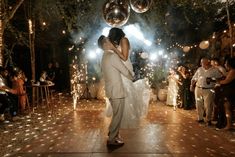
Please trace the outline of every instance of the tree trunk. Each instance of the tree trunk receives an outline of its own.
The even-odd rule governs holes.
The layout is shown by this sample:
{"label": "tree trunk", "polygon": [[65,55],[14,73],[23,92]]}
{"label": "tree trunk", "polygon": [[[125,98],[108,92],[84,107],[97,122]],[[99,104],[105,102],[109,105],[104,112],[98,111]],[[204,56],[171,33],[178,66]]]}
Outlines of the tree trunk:
{"label": "tree trunk", "polygon": [[34,44],[35,40],[35,20],[34,18],[31,20],[29,20],[29,43],[30,53],[31,69],[31,76],[32,80],[36,80],[35,75],[35,48]]}
{"label": "tree trunk", "polygon": [[21,5],[24,1],[25,0],[18,0],[16,3],[9,12],[7,12],[5,11],[3,5],[4,7],[4,1],[2,0],[0,2],[0,66],[3,66],[4,62],[4,53],[3,40],[4,42],[3,36],[5,28],[7,24],[14,16],[16,12]]}
{"label": "tree trunk", "polygon": [[2,10],[3,4],[2,6],[3,1],[1,1],[0,4],[0,66],[4,65],[3,64],[3,54],[2,56],[3,52],[3,8]]}
{"label": "tree trunk", "polygon": [[227,19],[228,24],[229,28],[229,35],[230,41],[229,39],[230,48],[230,52],[232,58],[234,56],[233,51],[233,31],[232,33],[233,29],[232,31],[232,25],[230,20],[229,5],[229,0],[226,0],[226,5]]}

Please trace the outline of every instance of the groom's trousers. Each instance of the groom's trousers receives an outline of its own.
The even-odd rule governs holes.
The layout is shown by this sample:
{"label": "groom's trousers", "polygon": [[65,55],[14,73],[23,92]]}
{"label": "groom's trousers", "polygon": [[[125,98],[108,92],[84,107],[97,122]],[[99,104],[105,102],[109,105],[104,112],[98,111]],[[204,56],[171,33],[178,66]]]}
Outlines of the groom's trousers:
{"label": "groom's trousers", "polygon": [[113,114],[111,122],[109,128],[109,139],[107,140],[111,141],[114,141],[116,136],[118,136],[119,130],[121,123],[123,115],[124,109],[125,99],[123,98],[119,98],[117,99],[110,99],[110,102],[113,110]]}

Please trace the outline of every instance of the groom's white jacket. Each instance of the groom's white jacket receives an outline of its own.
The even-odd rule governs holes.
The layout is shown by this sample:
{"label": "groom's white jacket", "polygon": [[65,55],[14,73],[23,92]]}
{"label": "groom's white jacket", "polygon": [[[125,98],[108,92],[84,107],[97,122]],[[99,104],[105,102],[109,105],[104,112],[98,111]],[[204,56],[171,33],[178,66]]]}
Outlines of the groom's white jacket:
{"label": "groom's white jacket", "polygon": [[126,67],[117,54],[109,51],[104,51],[102,59],[101,65],[103,76],[105,83],[105,89],[106,97],[110,99],[124,98],[125,96],[125,92],[123,86],[122,77],[121,79],[121,74],[132,80],[133,78],[130,72]]}

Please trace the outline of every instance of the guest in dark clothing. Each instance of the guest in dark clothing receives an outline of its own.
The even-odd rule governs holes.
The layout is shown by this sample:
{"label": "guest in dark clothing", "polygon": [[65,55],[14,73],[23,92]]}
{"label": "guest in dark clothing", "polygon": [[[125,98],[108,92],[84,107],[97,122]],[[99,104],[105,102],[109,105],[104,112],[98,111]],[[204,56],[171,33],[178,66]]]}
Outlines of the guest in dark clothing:
{"label": "guest in dark clothing", "polygon": [[186,67],[182,66],[181,66],[179,70],[179,84],[178,99],[178,103],[180,103],[180,108],[185,108],[183,109],[187,110],[191,108],[193,103],[192,101],[192,97],[190,89],[191,80],[190,75]]}
{"label": "guest in dark clothing", "polygon": [[193,105],[192,95],[191,94],[190,87],[191,81],[189,73],[185,67],[183,78],[183,84],[182,82],[183,89],[183,103],[182,105],[185,110],[191,109]]}
{"label": "guest in dark clothing", "polygon": [[54,81],[55,85],[55,89],[58,91],[61,91],[62,89],[62,71],[58,62],[55,63],[55,69],[54,67],[55,71],[54,69],[55,73]]}
{"label": "guest in dark clothing", "polygon": [[54,82],[55,74],[55,68],[54,70],[53,65],[50,61],[50,63],[48,63],[48,66],[46,70],[47,76],[47,80],[52,81],[50,82]]}
{"label": "guest in dark clothing", "polygon": [[184,79],[182,71],[183,67],[184,66],[179,66],[177,70],[177,75],[179,76],[178,81],[178,88],[177,101],[177,105],[180,107],[178,108],[183,108],[183,87],[184,89],[183,85],[183,81]]}
{"label": "guest in dark clothing", "polygon": [[235,58],[231,58],[227,60],[226,59],[225,66],[228,71],[228,72],[225,79],[223,80],[218,81],[218,85],[215,89],[215,102],[219,110],[218,117],[218,123],[215,125],[219,128],[221,128],[226,127],[223,129],[228,130],[231,128],[232,124],[232,113],[231,111],[235,104],[235,95],[234,97],[235,89]]}

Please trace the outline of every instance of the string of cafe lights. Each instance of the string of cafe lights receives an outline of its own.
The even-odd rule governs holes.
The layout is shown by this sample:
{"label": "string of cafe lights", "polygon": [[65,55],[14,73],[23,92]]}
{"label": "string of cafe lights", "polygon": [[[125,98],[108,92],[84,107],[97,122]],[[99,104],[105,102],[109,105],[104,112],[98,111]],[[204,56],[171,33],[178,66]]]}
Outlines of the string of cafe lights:
{"label": "string of cafe lights", "polygon": [[[209,40],[205,40],[199,43],[195,44],[187,45],[182,45],[177,42],[166,48],[168,50],[172,49],[173,48],[178,47],[182,49],[183,50],[185,49],[186,52],[190,51],[190,49],[196,48],[201,46],[199,45],[203,42],[205,42],[203,43],[209,46],[210,40],[208,39]],[[216,34],[215,31],[211,37],[211,39],[216,39]],[[228,30],[224,30],[224,31],[218,33],[218,34],[223,33],[225,34],[228,33]],[[233,47],[235,47],[235,43],[233,43]],[[234,22],[233,27],[235,27],[235,23]]]}

